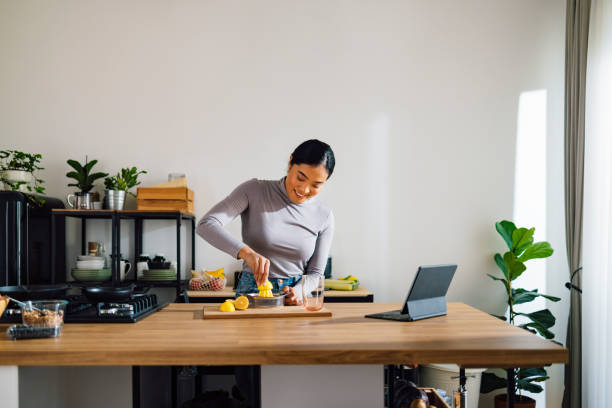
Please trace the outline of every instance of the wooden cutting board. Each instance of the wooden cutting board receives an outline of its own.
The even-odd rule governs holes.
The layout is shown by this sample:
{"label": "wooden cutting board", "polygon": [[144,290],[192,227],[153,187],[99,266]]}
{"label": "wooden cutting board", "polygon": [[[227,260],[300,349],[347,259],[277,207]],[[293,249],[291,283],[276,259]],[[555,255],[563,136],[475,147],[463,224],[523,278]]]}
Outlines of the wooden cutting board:
{"label": "wooden cutting board", "polygon": [[219,305],[204,305],[203,310],[203,319],[229,319],[252,318],[268,318],[279,317],[283,318],[292,317],[331,317],[332,313],[324,307],[318,311],[308,311],[303,308],[303,306],[286,306],[278,308],[251,308],[242,311],[238,310],[234,312],[223,312],[219,311]]}

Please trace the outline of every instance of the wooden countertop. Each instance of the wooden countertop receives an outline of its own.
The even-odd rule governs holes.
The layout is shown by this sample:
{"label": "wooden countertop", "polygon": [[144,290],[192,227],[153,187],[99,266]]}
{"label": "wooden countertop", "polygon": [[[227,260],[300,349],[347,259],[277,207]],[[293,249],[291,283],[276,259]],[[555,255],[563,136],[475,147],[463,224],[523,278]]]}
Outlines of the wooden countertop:
{"label": "wooden countertop", "polygon": [[[485,313],[461,303],[448,303],[448,315],[416,322],[398,322],[365,318],[364,314],[398,309],[399,304],[383,303],[330,303],[325,306],[333,312],[333,317],[278,318],[211,320],[202,319],[202,304],[173,304],[135,324],[66,324],[58,338],[13,341],[4,335],[0,335],[0,365],[256,365],[279,364],[347,364],[454,363],[467,367],[526,367],[568,362],[568,350],[516,327],[511,326]],[[7,325],[0,325],[0,333],[6,331]]]}
{"label": "wooden countertop", "polygon": [[[187,291],[187,295],[191,298],[204,297],[227,298],[232,298],[235,296],[235,292],[233,288],[228,286],[223,289],[218,291]],[[373,294],[372,292],[360,286],[356,289],[351,291],[327,290],[325,292],[325,297],[365,297]]]}

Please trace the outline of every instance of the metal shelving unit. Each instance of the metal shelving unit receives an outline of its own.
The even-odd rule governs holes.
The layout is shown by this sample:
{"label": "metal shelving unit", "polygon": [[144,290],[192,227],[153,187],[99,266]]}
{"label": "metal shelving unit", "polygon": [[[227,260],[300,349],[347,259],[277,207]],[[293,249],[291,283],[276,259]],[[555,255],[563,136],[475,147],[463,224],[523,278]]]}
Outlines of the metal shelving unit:
{"label": "metal shelving unit", "polygon": [[[113,285],[118,284],[120,280],[119,270],[120,266],[121,230],[121,220],[133,220],[135,224],[135,257],[132,265],[136,269],[136,257],[142,252],[143,242],[143,226],[144,220],[172,220],[176,223],[177,277],[176,281],[156,281],[134,280],[123,281],[145,286],[168,287],[175,287],[177,299],[181,294],[182,290],[186,285],[187,280],[181,280],[180,273],[182,269],[181,250],[181,227],[183,221],[191,221],[191,269],[195,269],[195,215],[178,211],[153,211],[131,210],[87,210],[65,209],[53,209],[51,215],[51,230],[54,235],[57,224],[57,217],[72,217],[81,219],[81,254],[87,255],[86,231],[87,231],[87,219],[110,219],[112,225],[111,232],[111,268],[112,272],[111,281]],[[51,241],[51,261],[52,267],[51,276],[55,279],[56,273],[55,269],[56,243]],[[79,281],[79,285],[89,285],[91,284]]]}

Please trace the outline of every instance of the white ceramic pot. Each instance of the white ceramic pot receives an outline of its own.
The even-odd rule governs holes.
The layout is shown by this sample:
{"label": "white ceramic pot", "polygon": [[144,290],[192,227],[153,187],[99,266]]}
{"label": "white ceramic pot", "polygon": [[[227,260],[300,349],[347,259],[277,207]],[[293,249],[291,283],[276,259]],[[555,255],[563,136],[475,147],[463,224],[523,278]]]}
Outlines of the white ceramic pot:
{"label": "white ceramic pot", "polygon": [[[27,187],[28,184],[32,184],[34,181],[33,175],[29,172],[22,170],[4,170],[2,173],[3,178],[13,183],[23,182],[27,183],[20,186],[18,191],[24,192],[28,192]],[[4,188],[7,190],[11,190],[11,187],[4,182]]]}

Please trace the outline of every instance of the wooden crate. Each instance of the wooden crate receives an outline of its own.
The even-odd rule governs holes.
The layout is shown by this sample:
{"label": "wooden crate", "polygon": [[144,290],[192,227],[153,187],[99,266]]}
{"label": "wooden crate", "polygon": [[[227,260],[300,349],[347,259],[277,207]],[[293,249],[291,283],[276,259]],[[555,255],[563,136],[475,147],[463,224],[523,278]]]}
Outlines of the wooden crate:
{"label": "wooden crate", "polygon": [[194,191],[185,187],[142,187],[137,190],[137,210],[160,211],[167,210],[184,212],[194,214],[194,207],[193,203],[194,195]]}
{"label": "wooden crate", "polygon": [[137,210],[160,211],[169,211],[167,210],[185,212],[190,214],[194,214],[194,208],[193,201],[179,200],[145,200],[137,199]]}
{"label": "wooden crate", "polygon": [[429,401],[430,405],[434,405],[437,408],[451,408],[442,398],[436,391],[434,388],[418,387],[422,390],[425,391],[429,399]]}
{"label": "wooden crate", "polygon": [[194,201],[194,191],[185,187],[172,187],[168,188],[150,187],[139,187],[137,190],[137,196],[138,200],[177,200]]}

